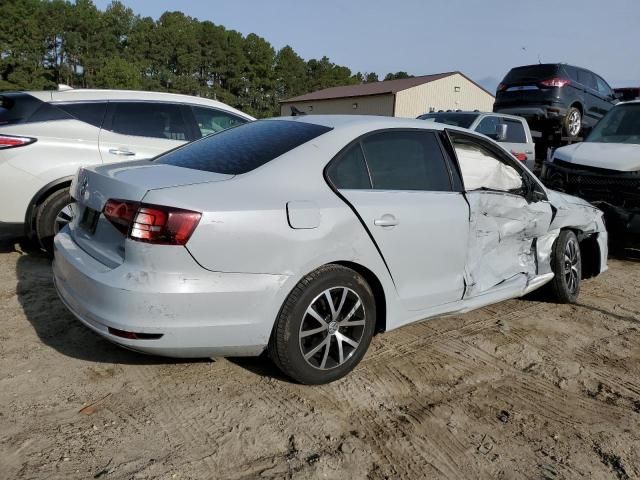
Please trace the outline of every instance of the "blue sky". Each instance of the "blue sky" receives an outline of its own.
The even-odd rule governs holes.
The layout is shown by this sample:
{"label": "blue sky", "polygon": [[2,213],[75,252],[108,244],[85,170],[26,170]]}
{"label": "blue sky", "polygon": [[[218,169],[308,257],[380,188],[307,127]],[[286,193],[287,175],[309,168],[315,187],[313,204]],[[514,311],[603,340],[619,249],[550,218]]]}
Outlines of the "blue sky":
{"label": "blue sky", "polygon": [[[615,86],[640,86],[640,0],[580,0],[574,1],[540,0],[532,1],[510,0],[264,0],[186,0],[179,2],[164,0],[124,0],[136,13],[156,18],[168,10],[178,10],[201,20],[209,20],[246,34],[255,33],[263,37],[277,49],[289,44],[306,59],[327,55],[332,61],[349,67],[354,71],[376,71],[379,75],[402,70],[417,75],[460,70],[492,90],[511,66],[542,62],[566,62],[592,69]],[[95,0],[98,8],[105,8],[110,2],[106,0]]]}

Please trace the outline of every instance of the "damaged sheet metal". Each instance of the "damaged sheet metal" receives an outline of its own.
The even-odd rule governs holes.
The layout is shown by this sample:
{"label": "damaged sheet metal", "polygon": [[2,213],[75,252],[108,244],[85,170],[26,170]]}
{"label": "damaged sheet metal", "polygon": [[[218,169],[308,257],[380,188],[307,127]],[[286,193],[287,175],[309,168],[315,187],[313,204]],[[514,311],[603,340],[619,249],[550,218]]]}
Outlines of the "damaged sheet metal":
{"label": "damaged sheet metal", "polygon": [[[480,191],[467,193],[471,214],[468,258],[466,263],[465,278],[467,287],[465,299],[483,293],[505,280],[522,274],[530,280],[537,275],[536,238],[549,236],[549,226],[551,222],[552,211],[548,202],[528,203],[526,199],[520,196],[507,193]],[[544,246],[550,250],[549,239],[545,238]]]}

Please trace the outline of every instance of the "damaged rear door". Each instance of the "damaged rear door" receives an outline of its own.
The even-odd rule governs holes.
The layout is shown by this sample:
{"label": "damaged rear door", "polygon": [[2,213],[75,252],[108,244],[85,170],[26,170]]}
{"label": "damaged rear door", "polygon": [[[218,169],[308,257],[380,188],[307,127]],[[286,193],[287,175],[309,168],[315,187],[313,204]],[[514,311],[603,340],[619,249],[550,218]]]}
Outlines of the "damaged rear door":
{"label": "damaged rear door", "polygon": [[470,206],[469,238],[465,268],[466,298],[480,295],[500,286],[504,282],[513,280],[524,286],[537,275],[537,238],[547,235],[552,218],[552,209],[544,191],[534,179],[512,158],[495,145],[479,137],[454,131],[447,131],[454,148],[463,179],[466,197]]}

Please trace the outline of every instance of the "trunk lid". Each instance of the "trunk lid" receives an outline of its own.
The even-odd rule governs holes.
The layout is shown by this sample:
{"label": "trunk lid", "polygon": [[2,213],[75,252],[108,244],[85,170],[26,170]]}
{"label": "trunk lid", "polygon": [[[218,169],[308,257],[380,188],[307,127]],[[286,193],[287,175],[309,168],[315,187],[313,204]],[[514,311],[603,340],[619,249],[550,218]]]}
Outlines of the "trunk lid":
{"label": "trunk lid", "polygon": [[126,237],[107,220],[102,212],[105,204],[110,198],[141,203],[148,191],[187,185],[227,180],[234,176],[184,168],[171,165],[156,164],[147,160],[133,162],[121,163],[80,169],[71,186],[71,194],[76,202],[74,218],[69,227],[74,241],[87,253],[110,268],[115,268],[124,261]]}

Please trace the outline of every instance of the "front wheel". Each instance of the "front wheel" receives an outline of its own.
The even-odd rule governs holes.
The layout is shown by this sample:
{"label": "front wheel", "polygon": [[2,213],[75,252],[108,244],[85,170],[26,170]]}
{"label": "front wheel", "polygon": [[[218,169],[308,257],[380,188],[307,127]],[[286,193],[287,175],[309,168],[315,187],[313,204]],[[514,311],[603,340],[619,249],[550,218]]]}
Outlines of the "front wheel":
{"label": "front wheel", "polygon": [[325,384],[345,376],[358,364],[366,352],[374,333],[376,321],[375,301],[371,288],[362,276],[350,269],[339,265],[327,265],[311,273],[299,282],[287,298],[276,321],[268,351],[276,364],[286,375],[303,384]]}
{"label": "front wheel", "polygon": [[572,231],[564,230],[560,234],[553,247],[552,252],[552,268],[555,275],[549,286],[549,290],[553,299],[559,303],[576,303],[580,290],[580,284],[582,275],[581,256],[580,248],[578,240],[576,236]]}

